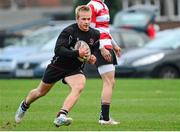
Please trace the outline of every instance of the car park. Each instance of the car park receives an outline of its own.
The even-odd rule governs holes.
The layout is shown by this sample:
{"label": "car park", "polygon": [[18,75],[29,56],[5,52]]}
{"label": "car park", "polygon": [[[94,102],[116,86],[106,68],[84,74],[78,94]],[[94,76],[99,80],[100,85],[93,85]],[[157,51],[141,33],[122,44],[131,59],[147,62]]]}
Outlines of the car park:
{"label": "car park", "polygon": [[[37,34],[39,37],[35,37],[34,41],[29,41],[32,39],[29,39],[28,44],[26,41],[20,43],[15,46],[12,46],[5,48],[4,53],[0,55],[0,77],[41,77],[46,67],[52,56],[53,52],[52,48],[54,48],[54,45],[58,35],[63,28],[55,26],[44,29],[44,33],[45,33],[47,29],[48,33],[52,33],[46,38],[46,42],[41,37],[38,32]],[[111,33],[113,37],[121,47],[123,49],[123,53],[134,48],[140,47],[144,45],[145,43],[149,41],[149,38],[143,33],[138,33],[138,32],[126,29],[116,29],[112,27],[111,28]],[[92,76],[89,74],[93,74],[96,72],[96,68],[93,66],[86,66],[85,68],[85,72],[88,76]],[[59,33],[55,33],[56,35],[48,30],[53,30],[59,31],[57,32]],[[35,44],[39,42],[38,41],[43,42],[43,44]],[[90,71],[92,70],[93,72]]]}
{"label": "car park", "polygon": [[[47,65],[50,61],[53,55],[53,51],[55,44],[56,39],[52,40],[48,42],[50,43],[46,43],[38,52],[34,52],[30,54],[27,56],[21,57],[17,63],[17,65],[16,69],[13,74],[16,76],[14,77],[33,77],[37,78],[42,77],[42,76]],[[111,31],[112,35],[117,42],[118,44],[122,45],[124,52],[127,50],[133,49],[134,48],[143,46],[145,43],[149,41],[149,39],[146,35],[142,34],[144,33],[140,34],[134,31],[130,31],[125,29],[121,30],[116,30],[113,28],[111,28]],[[87,64],[85,68],[85,73],[87,76],[91,76],[91,74],[96,74],[96,69],[94,65],[89,65]],[[128,36],[131,36],[129,39]]]}
{"label": "car park", "polygon": [[116,65],[116,76],[119,77],[145,77],[166,78],[176,78],[180,77],[180,30],[178,29],[162,33],[160,36],[155,39],[151,41],[146,45],[144,47],[133,50],[130,51],[123,54],[119,60],[118,58],[118,65]]}

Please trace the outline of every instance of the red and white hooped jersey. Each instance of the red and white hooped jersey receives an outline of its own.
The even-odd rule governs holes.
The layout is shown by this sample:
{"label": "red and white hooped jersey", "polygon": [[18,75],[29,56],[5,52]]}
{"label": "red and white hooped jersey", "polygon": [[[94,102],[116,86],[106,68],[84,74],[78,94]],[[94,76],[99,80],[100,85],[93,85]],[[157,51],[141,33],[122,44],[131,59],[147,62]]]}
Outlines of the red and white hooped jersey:
{"label": "red and white hooped jersey", "polygon": [[100,0],[92,0],[87,4],[91,7],[92,13],[92,18],[91,27],[96,29],[100,31],[100,48],[104,47],[108,49],[112,49],[112,38],[110,34],[110,30],[109,23],[110,21],[109,10],[106,4],[104,3]]}

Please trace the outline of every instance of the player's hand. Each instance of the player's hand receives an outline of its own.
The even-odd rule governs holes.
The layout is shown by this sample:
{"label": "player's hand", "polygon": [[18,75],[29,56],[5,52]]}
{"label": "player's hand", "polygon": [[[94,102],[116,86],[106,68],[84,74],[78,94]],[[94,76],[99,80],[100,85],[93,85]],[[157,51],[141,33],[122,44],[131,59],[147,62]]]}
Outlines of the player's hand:
{"label": "player's hand", "polygon": [[96,60],[96,57],[93,55],[91,55],[88,61],[90,64],[95,64]]}
{"label": "player's hand", "polygon": [[122,52],[121,48],[117,45],[115,45],[113,46],[113,50],[114,50],[116,55],[119,57],[121,56],[121,52]]}
{"label": "player's hand", "polygon": [[79,57],[87,57],[88,55],[88,49],[84,47],[80,47],[78,51],[79,51]]}
{"label": "player's hand", "polygon": [[111,62],[112,61],[112,57],[110,53],[107,49],[103,48],[101,48],[100,50],[101,52],[102,57],[103,56],[106,61]]}

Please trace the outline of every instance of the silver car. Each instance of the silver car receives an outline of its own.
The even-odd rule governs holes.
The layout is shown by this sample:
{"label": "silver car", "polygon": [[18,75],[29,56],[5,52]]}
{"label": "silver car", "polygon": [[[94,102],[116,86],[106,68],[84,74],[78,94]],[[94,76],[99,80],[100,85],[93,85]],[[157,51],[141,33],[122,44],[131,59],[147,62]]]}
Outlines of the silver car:
{"label": "silver car", "polygon": [[0,54],[0,77],[12,77],[14,76],[14,72],[16,69],[18,59],[19,60],[22,58],[26,57],[35,52],[37,52],[45,45],[49,43],[53,40],[57,39],[58,36],[61,31],[64,27],[60,26],[47,26],[36,31],[30,35],[24,38],[23,38],[21,42],[16,44],[12,46],[7,47],[2,50]]}

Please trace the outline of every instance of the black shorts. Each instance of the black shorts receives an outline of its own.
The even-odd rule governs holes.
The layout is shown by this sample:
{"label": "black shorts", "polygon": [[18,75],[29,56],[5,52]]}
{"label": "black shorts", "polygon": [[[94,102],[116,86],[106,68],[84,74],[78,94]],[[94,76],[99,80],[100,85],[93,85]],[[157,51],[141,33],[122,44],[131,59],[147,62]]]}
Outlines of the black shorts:
{"label": "black shorts", "polygon": [[113,50],[114,49],[106,49],[110,51],[108,52],[110,52],[112,57],[112,61],[110,62],[106,61],[102,55],[101,54],[100,50],[98,50],[95,54],[97,60],[96,63],[97,68],[98,67],[102,65],[111,64],[115,64],[113,65],[117,64],[116,56]]}
{"label": "black shorts", "polygon": [[56,67],[52,65],[48,65],[45,71],[43,76],[42,81],[45,83],[51,84],[56,82],[62,79],[62,82],[66,84],[65,80],[64,79],[65,77],[77,74],[83,74],[84,76],[83,70],[82,72],[81,68],[73,70],[68,70],[62,69],[58,67]]}

